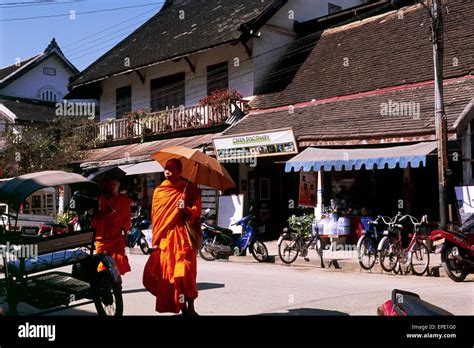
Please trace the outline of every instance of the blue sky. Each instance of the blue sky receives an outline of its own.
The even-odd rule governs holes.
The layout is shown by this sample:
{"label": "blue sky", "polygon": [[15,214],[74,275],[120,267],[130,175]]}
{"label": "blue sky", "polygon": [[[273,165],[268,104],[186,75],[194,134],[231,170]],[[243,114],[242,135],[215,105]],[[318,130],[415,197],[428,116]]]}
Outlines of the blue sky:
{"label": "blue sky", "polygon": [[[4,67],[15,63],[15,59],[19,58],[23,60],[43,51],[54,37],[68,59],[81,71],[156,13],[161,7],[165,0],[0,0],[0,67]],[[18,18],[50,16],[49,18],[38,18],[26,20],[20,20]],[[107,10],[107,11],[85,14],[80,13]],[[75,19],[71,19],[71,11],[74,11]],[[62,16],[56,15],[67,14]]]}

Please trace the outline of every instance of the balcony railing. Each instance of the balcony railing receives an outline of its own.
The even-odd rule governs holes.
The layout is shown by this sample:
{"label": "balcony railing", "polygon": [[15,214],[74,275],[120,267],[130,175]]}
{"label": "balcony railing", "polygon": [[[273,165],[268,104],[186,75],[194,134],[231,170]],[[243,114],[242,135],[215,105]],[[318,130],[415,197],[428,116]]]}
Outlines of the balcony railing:
{"label": "balcony railing", "polygon": [[208,106],[196,106],[173,108],[162,111],[148,113],[147,116],[132,122],[128,118],[116,119],[111,119],[92,125],[78,128],[77,130],[87,142],[94,141],[99,143],[110,142],[135,138],[141,138],[152,135],[187,129],[208,127],[225,123],[232,117],[245,112],[247,105],[247,101],[240,101],[235,103],[231,103],[222,110],[213,108]]}

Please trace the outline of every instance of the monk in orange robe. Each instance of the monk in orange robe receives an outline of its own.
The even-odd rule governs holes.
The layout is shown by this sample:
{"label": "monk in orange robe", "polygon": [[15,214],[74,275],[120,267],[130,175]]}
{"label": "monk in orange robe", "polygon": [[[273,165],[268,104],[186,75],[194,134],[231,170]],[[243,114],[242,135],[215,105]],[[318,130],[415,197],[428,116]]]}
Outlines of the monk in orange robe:
{"label": "monk in orange robe", "polygon": [[172,159],[167,162],[164,173],[166,180],[154,190],[152,206],[152,245],[155,250],[150,257],[156,257],[156,264],[152,269],[154,279],[153,292],[156,297],[156,312],[165,312],[178,313],[181,311],[183,315],[197,315],[194,306],[194,301],[198,296],[196,279],[197,275],[197,252],[203,239],[200,227],[201,219],[201,190],[181,178],[182,163],[177,159]]}
{"label": "monk in orange robe", "polygon": [[[114,260],[120,275],[122,275],[131,270],[125,251],[126,243],[126,232],[124,236],[123,231],[128,232],[131,228],[131,210],[130,206],[131,200],[127,197],[119,193],[120,181],[116,178],[108,178],[105,182],[105,194],[99,195],[99,211],[94,217],[91,224],[96,230],[96,251],[100,253],[104,252],[111,256]],[[98,266],[98,271],[106,270],[102,263]]]}

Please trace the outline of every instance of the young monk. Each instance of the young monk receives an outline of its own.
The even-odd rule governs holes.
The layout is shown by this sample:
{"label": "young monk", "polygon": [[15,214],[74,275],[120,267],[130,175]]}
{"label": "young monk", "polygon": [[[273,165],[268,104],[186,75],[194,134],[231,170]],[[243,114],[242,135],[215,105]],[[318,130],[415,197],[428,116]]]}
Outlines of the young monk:
{"label": "young monk", "polygon": [[159,260],[153,269],[155,282],[154,286],[156,299],[156,311],[177,313],[181,311],[183,315],[197,315],[194,306],[194,301],[198,295],[196,280],[197,272],[197,251],[202,240],[200,227],[201,209],[201,191],[193,185],[181,179],[182,164],[179,159],[171,159],[166,163],[164,173],[166,180],[154,190],[152,206],[152,243],[153,247],[159,255]]}
{"label": "young monk", "polygon": [[[120,181],[114,177],[110,177],[105,182],[105,193],[99,196],[99,210],[92,220],[92,227],[96,228],[96,250],[98,253],[105,252],[113,258],[117,266],[120,275],[123,275],[131,270],[125,251],[126,244],[125,237],[122,233],[122,231],[128,232],[131,228],[131,202],[129,198],[119,193]],[[100,263],[98,271],[105,270],[104,266]]]}

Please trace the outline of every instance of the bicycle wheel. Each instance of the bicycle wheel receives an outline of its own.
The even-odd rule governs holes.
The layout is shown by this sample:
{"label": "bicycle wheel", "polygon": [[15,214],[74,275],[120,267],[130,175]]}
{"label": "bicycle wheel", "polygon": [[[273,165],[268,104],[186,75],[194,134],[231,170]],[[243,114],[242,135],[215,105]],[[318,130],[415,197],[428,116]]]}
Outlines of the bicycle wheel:
{"label": "bicycle wheel", "polygon": [[369,237],[363,236],[360,244],[359,255],[359,263],[362,269],[367,270],[372,269],[375,264],[377,253],[376,246],[373,240]]}
{"label": "bicycle wheel", "polygon": [[267,260],[268,256],[268,250],[264,243],[260,240],[256,240],[250,247],[253,257],[259,262],[264,262]]}
{"label": "bicycle wheel", "polygon": [[297,237],[290,234],[285,234],[282,238],[278,248],[279,256],[282,261],[287,264],[291,264],[295,261],[299,254],[299,249],[298,244]]}
{"label": "bicycle wheel", "polygon": [[103,271],[98,274],[99,279],[92,290],[93,294],[92,298],[98,314],[101,316],[123,316],[123,306],[122,289],[120,285],[112,283],[111,277],[109,271]]}
{"label": "bicycle wheel", "polygon": [[383,270],[387,272],[392,272],[395,268],[398,262],[399,258],[399,247],[400,249],[399,243],[395,239],[387,238],[383,243],[380,252],[380,264]]}
{"label": "bicycle wheel", "polygon": [[411,247],[411,252],[410,263],[413,274],[420,276],[427,272],[429,265],[429,252],[425,244],[419,241],[418,241]]}

